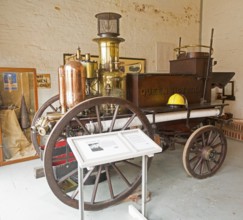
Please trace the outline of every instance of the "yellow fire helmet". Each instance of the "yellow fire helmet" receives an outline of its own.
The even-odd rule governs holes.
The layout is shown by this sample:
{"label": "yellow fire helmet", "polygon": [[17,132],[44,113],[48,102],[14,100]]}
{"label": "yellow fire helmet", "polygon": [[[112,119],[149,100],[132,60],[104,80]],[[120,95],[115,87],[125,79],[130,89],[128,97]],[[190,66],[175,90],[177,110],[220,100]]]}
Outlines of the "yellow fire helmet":
{"label": "yellow fire helmet", "polygon": [[172,95],[171,95],[169,99],[168,100],[167,105],[169,105],[171,107],[185,107],[183,106],[187,107],[187,100],[185,96],[181,94],[176,93]]}

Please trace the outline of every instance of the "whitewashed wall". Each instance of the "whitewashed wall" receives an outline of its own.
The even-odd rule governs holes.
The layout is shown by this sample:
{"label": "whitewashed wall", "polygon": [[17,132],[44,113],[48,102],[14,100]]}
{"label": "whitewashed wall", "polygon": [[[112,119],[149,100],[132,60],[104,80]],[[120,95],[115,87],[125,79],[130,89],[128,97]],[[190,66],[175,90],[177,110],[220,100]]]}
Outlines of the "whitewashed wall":
{"label": "whitewashed wall", "polygon": [[63,62],[63,53],[74,53],[79,45],[83,53],[90,53],[94,55],[98,55],[98,45],[91,40],[97,36],[97,21],[94,15],[101,12],[115,12],[122,15],[120,22],[120,36],[124,38],[125,42],[120,45],[120,56],[144,58],[147,60],[147,72],[156,72],[157,68],[156,52],[158,43],[169,43],[177,46],[179,37],[182,37],[182,43],[187,44],[198,43],[199,37],[200,0],[113,0],[34,0],[0,0],[0,67],[32,67],[37,69],[37,73],[51,73],[52,89],[39,89],[39,106],[49,98],[58,93],[57,76],[57,69]]}
{"label": "whitewashed wall", "polygon": [[235,91],[236,101],[227,101],[230,106],[226,110],[231,112],[234,114],[234,118],[243,119],[243,52],[243,0],[234,0],[230,1],[224,0],[203,0],[203,12],[202,27],[203,39],[206,41],[210,36],[211,28],[214,28],[214,39],[213,41],[214,53],[213,57],[218,61],[218,64],[214,67],[214,71],[232,71],[236,73],[235,77],[233,79],[235,82]]}

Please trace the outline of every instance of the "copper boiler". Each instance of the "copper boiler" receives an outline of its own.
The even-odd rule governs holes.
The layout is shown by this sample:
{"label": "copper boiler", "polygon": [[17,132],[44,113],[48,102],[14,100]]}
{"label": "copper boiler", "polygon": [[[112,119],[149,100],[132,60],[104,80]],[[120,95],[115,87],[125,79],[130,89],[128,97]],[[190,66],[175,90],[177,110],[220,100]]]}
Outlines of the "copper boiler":
{"label": "copper boiler", "polygon": [[68,109],[73,107],[84,100],[85,100],[86,94],[86,72],[84,67],[81,63],[80,61],[70,61],[63,67],[65,68],[61,67],[59,69],[59,92],[60,102],[62,113],[65,113]]}

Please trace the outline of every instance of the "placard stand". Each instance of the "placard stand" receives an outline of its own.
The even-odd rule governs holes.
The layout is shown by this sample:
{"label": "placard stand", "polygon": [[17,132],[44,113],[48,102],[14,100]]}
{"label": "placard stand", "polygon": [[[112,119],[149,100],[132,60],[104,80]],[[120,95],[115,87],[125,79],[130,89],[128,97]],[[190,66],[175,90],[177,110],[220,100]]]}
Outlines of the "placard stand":
{"label": "placard stand", "polygon": [[141,217],[138,219],[146,219],[146,205],[147,183],[147,161],[148,157],[152,157],[156,153],[162,152],[162,148],[158,145],[144,133],[139,129],[132,129],[123,131],[106,133],[89,135],[83,136],[71,137],[67,139],[68,142],[77,160],[78,164],[79,192],[79,201],[80,219],[84,220],[83,178],[83,168],[92,167],[104,164],[133,158],[138,157],[142,157],[142,213],[141,213],[133,207],[129,206],[129,213],[135,217]]}

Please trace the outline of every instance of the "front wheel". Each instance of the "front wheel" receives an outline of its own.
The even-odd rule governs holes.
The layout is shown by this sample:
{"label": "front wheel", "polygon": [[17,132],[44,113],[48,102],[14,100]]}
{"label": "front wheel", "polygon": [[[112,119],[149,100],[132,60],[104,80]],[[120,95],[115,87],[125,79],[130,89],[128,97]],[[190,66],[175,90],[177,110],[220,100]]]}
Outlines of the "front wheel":
{"label": "front wheel", "polygon": [[227,151],[227,142],[225,136],[222,131],[216,127],[211,125],[207,125],[197,129],[191,135],[187,141],[183,153],[183,164],[186,171],[189,175],[199,179],[207,178],[215,174],[224,162]]}

